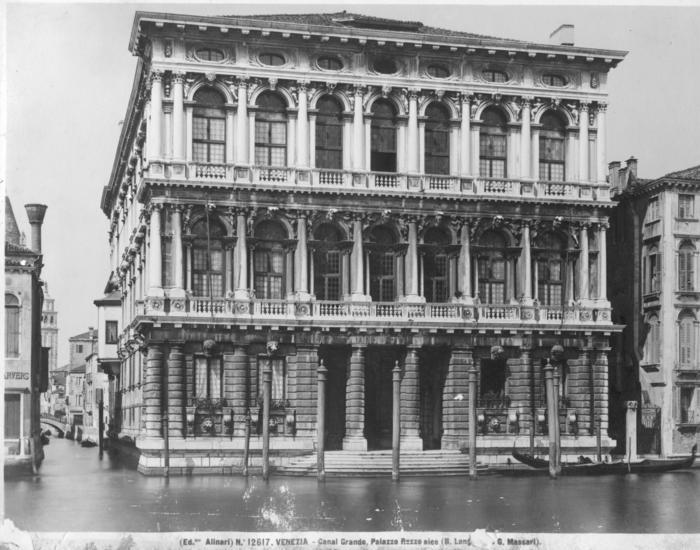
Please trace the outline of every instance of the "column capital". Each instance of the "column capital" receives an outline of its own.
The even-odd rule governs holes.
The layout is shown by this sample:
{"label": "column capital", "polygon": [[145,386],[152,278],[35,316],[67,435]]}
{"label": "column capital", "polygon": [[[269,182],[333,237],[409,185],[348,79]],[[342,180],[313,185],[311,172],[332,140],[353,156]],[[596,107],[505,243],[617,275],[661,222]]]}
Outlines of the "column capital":
{"label": "column capital", "polygon": [[161,83],[163,79],[165,71],[161,69],[151,69],[150,76],[151,83],[152,82],[157,82]]}
{"label": "column capital", "polygon": [[608,103],[604,102],[598,102],[596,108],[596,112],[599,114],[603,114],[607,111],[608,105]]}
{"label": "column capital", "polygon": [[172,80],[174,84],[183,84],[185,80],[186,76],[186,72],[182,71],[172,71]]}
{"label": "column capital", "polygon": [[608,218],[604,218],[597,223],[597,227],[596,227],[599,232],[605,232],[610,226],[609,220]]}
{"label": "column capital", "polygon": [[591,102],[583,100],[582,100],[579,102],[580,106],[580,110],[584,112],[588,112],[591,107]]}

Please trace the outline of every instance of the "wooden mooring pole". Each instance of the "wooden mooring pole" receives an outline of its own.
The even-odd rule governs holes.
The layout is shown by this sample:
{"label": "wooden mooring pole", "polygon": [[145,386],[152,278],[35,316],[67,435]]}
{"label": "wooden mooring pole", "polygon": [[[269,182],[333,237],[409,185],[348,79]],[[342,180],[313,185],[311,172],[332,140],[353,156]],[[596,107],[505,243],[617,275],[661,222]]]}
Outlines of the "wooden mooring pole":
{"label": "wooden mooring pole", "polygon": [[477,480],[476,453],[476,441],[477,425],[476,404],[477,382],[477,369],[473,366],[468,372],[469,376],[469,393],[468,397],[469,407],[469,422],[468,426],[469,446],[469,474],[470,480]]}
{"label": "wooden mooring pole", "polygon": [[556,429],[555,425],[556,421],[554,407],[554,392],[552,376],[553,366],[548,362],[544,369],[546,393],[547,397],[548,421],[549,451],[549,465],[550,479],[557,479],[556,456]]}
{"label": "wooden mooring pole", "polygon": [[162,427],[164,443],[164,477],[169,477],[169,420],[167,411],[162,414]]}
{"label": "wooden mooring pole", "polygon": [[271,364],[268,360],[263,369],[263,403],[262,434],[263,438],[262,447],[262,472],[264,481],[269,479],[269,433],[271,386],[271,381],[272,375],[271,368]]}
{"label": "wooden mooring pole", "polygon": [[602,444],[601,421],[601,416],[596,416],[595,421],[596,430],[597,448],[597,460],[599,463],[602,462]]}
{"label": "wooden mooring pole", "polygon": [[318,386],[317,409],[317,479],[320,482],[325,480],[325,418],[326,386],[328,369],[325,368],[322,359],[317,370]]}
{"label": "wooden mooring pole", "polygon": [[561,445],[560,422],[559,412],[560,402],[559,398],[560,386],[560,373],[556,369],[553,375],[554,412],[555,424],[556,457],[555,465],[557,470],[557,475],[561,474]]}
{"label": "wooden mooring pole", "polygon": [[401,415],[401,369],[397,360],[395,366],[392,371],[393,377],[393,414],[392,437],[392,480],[399,481],[400,477],[400,449]]}
{"label": "wooden mooring pole", "polygon": [[245,439],[244,446],[243,469],[243,475],[248,475],[249,455],[250,444],[251,428],[251,416],[250,409],[247,409],[245,419]]}

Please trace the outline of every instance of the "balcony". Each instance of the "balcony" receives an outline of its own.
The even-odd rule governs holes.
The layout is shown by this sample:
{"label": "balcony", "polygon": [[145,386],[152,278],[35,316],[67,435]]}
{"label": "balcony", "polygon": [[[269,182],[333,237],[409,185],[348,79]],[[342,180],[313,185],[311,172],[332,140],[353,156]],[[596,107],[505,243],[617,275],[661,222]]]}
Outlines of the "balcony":
{"label": "balcony", "polygon": [[257,184],[261,187],[339,189],[367,189],[383,193],[434,195],[453,195],[469,197],[491,197],[520,199],[527,198],[558,201],[584,200],[591,201],[610,201],[609,186],[588,182],[555,182],[500,178],[468,177],[440,175],[356,171],[331,169],[259,166],[248,167],[229,164],[201,163],[178,164],[165,161],[153,161],[144,173],[152,179],[208,184]]}
{"label": "balcony", "polygon": [[503,305],[451,303],[362,302],[313,300],[306,302],[282,299],[278,300],[262,299],[238,300],[227,298],[189,297],[184,310],[169,307],[168,301],[154,305],[154,300],[137,302],[137,316],[181,318],[186,317],[192,320],[221,319],[234,320],[243,324],[284,324],[353,325],[382,325],[391,324],[421,328],[453,328],[476,324],[484,326],[533,324],[554,326],[569,325],[611,325],[610,310],[578,307],[534,307],[518,305]]}

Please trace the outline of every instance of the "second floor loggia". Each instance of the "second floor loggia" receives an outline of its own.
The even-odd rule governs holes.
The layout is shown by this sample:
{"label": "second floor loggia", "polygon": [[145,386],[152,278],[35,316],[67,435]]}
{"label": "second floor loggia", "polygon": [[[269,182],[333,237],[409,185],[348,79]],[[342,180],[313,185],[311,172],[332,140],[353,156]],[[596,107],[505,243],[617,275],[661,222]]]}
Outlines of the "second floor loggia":
{"label": "second floor loggia", "polygon": [[226,86],[217,80],[198,82],[188,87],[186,100],[181,77],[174,76],[171,97],[164,99],[160,79],[153,77],[144,156],[144,172],[149,178],[224,183],[241,183],[328,188],[365,188],[392,191],[595,200],[609,200],[605,154],[605,103],[594,105],[579,100],[567,105],[559,99],[489,96],[415,89],[392,90],[389,86],[379,90],[364,86],[312,87],[311,83],[250,83],[240,78],[236,86]]}

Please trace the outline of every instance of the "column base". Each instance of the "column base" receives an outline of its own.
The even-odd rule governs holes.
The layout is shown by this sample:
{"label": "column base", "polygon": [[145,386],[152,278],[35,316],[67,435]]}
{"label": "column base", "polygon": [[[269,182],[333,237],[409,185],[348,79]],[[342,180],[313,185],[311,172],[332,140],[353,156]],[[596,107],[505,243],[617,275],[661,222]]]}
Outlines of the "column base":
{"label": "column base", "polygon": [[443,435],[441,439],[441,450],[461,450],[460,443],[460,439],[458,435]]}
{"label": "column base", "polygon": [[147,299],[154,298],[163,298],[166,296],[162,287],[152,287],[148,289],[146,296]]}
{"label": "column base", "polygon": [[370,302],[372,301],[371,296],[370,296],[363,294],[357,293],[353,293],[351,296],[351,301],[358,302]]}
{"label": "column base", "polygon": [[248,289],[236,289],[234,292],[234,299],[237,300],[248,300],[250,299],[250,295]]}
{"label": "column base", "polygon": [[342,447],[343,445],[343,450],[356,451],[367,451],[367,441],[364,437],[360,436],[348,436],[343,439]]}
{"label": "column base", "polygon": [[400,441],[400,445],[401,451],[423,451],[423,440],[418,436],[401,436]]}
{"label": "column base", "polygon": [[184,289],[178,287],[174,287],[169,290],[169,291],[168,295],[171,300],[174,299],[185,299],[186,297],[186,293]]}
{"label": "column base", "polygon": [[423,297],[416,294],[414,295],[404,295],[400,301],[404,303],[426,303],[426,299]]}
{"label": "column base", "polygon": [[311,300],[311,295],[309,292],[303,291],[296,291],[295,294],[295,300],[298,301],[303,302],[307,302]]}
{"label": "column base", "polygon": [[519,301],[520,305],[528,307],[534,307],[534,299],[531,297],[522,297]]}
{"label": "column base", "polygon": [[452,303],[466,305],[474,305],[474,298],[470,296],[462,296],[458,298],[452,298],[451,301]]}

